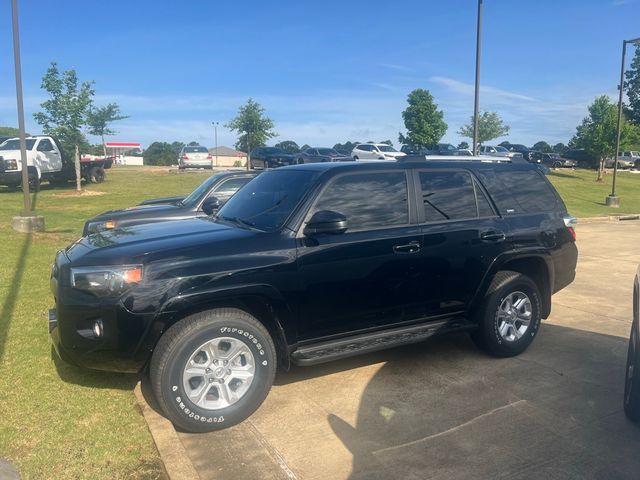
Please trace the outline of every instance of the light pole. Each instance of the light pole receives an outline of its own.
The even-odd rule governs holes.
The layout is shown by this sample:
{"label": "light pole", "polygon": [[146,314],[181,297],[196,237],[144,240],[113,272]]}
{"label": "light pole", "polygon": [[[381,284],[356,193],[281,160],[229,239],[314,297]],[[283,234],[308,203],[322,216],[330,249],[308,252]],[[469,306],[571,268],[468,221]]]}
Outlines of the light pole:
{"label": "light pole", "polygon": [[31,208],[28,175],[28,166],[27,162],[24,117],[23,95],[22,86],[20,49],[19,34],[18,9],[17,0],[12,0],[12,22],[16,91],[20,150],[22,171],[23,209],[21,216],[12,218],[12,227],[16,230],[21,232],[44,231],[44,218],[36,216]]}
{"label": "light pole", "polygon": [[476,50],[475,90],[474,107],[473,145],[472,150],[474,155],[478,155],[478,137],[479,115],[479,99],[480,77],[481,40],[482,30],[482,22],[483,0],[478,0],[477,27]]}
{"label": "light pole", "polygon": [[215,148],[215,164],[217,168],[218,166],[218,151],[217,132],[217,128],[220,122],[214,121],[212,124],[214,128]]}
{"label": "light pole", "polygon": [[606,205],[612,207],[619,207],[619,197],[616,196],[616,183],[618,160],[617,160],[619,152],[621,131],[622,111],[622,106],[624,91],[624,75],[625,67],[626,45],[629,44],[640,45],[640,37],[630,40],[623,40],[622,49],[622,56],[620,76],[619,91],[618,113],[616,133],[616,144],[614,154],[614,169],[612,183],[612,192],[606,199]]}

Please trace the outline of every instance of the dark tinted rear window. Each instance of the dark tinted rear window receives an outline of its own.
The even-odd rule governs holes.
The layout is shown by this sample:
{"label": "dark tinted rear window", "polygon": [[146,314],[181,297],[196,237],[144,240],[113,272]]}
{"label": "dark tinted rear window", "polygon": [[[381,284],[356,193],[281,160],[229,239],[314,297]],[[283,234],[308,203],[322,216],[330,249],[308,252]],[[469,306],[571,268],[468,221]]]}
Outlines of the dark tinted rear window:
{"label": "dark tinted rear window", "polygon": [[188,146],[184,148],[184,152],[187,153],[208,153],[208,151],[206,147],[200,146]]}
{"label": "dark tinted rear window", "polygon": [[471,176],[466,172],[419,172],[425,214],[427,222],[447,220],[467,219],[477,217],[477,210],[474,189]]}
{"label": "dark tinted rear window", "polygon": [[478,171],[478,175],[503,214],[512,214],[554,211],[560,207],[558,199],[553,189],[537,170],[524,170],[518,171],[506,170]]}

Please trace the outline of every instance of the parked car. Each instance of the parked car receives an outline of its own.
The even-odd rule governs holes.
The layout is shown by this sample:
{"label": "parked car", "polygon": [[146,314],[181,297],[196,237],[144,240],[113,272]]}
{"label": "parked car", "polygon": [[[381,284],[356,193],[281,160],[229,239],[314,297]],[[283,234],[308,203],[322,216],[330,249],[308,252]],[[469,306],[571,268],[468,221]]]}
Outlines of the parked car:
{"label": "parked car", "polygon": [[[26,137],[26,150],[29,186],[31,190],[38,191],[42,181],[47,181],[53,185],[60,185],[76,179],[75,166],[73,159],[67,157],[57,140],[50,136],[43,135]],[[22,167],[19,138],[9,138],[0,145],[0,185],[16,187],[22,183]],[[94,158],[81,158],[81,177],[89,182],[102,183],[106,178],[105,170],[111,168],[113,161],[112,157]]]}
{"label": "parked car", "polygon": [[509,145],[504,145],[505,149],[506,147],[510,152],[519,153],[522,155],[524,159],[528,161],[532,161],[530,157],[531,150],[529,148],[524,145],[520,144],[507,144]]}
{"label": "parked car", "polygon": [[502,146],[488,146],[482,145],[479,149],[479,155],[485,155],[498,157],[519,158],[523,158],[522,154],[518,152],[511,152],[506,148]]}
{"label": "parked car", "polygon": [[632,324],[628,348],[627,359],[625,373],[624,406],[624,411],[628,418],[635,422],[640,422],[640,317],[640,266],[636,274],[633,287]]}
{"label": "parked car", "polygon": [[241,188],[257,175],[253,172],[236,172],[221,173],[211,176],[185,197],[174,197],[152,200],[137,206],[120,210],[104,212],[86,221],[83,230],[83,236],[116,228],[129,227],[142,224],[163,222],[173,220],[178,220],[211,215],[219,208]]}
{"label": "parked car", "polygon": [[[49,330],[56,351],[65,360],[92,369],[137,373],[148,368],[152,389],[164,414],[179,427],[190,432],[222,429],[244,420],[262,403],[272,384],[277,366],[311,365],[423,340],[437,334],[468,331],[478,346],[496,357],[510,357],[526,351],[551,310],[551,295],[574,281],[577,257],[574,224],[558,193],[534,165],[486,160],[425,161],[383,162],[331,162],[297,165],[265,172],[247,184],[212,217],[121,228],[86,236],[57,254],[50,279],[56,308],[50,311]],[[421,385],[406,385],[407,392]]]}
{"label": "parked car", "polygon": [[350,156],[341,154],[337,151],[331,148],[308,148],[298,153],[296,163],[301,164],[305,163],[326,162],[330,162],[351,161],[352,159]]}
{"label": "parked car", "polygon": [[[624,168],[633,168],[637,160],[638,159],[630,156],[617,156],[617,168],[621,169]],[[609,158],[605,160],[605,167],[610,168],[614,168],[614,162],[613,158]]]}
{"label": "parked car", "polygon": [[541,162],[546,165],[555,168],[573,168],[577,166],[578,162],[572,159],[567,159],[556,153],[540,153],[539,157]]}
{"label": "parked car", "polygon": [[352,160],[395,160],[405,155],[405,153],[397,151],[396,149],[387,144],[381,144],[368,143],[364,144],[359,144],[352,150],[351,154]]}
{"label": "parked car", "polygon": [[275,147],[259,147],[251,151],[251,155],[250,165],[252,169],[263,169],[274,168],[294,164],[297,158],[292,154],[286,153],[283,149]]}
{"label": "parked car", "polygon": [[213,168],[213,157],[209,152],[207,148],[203,146],[184,146],[179,153],[178,164],[179,169],[194,168]]}
{"label": "parked car", "polygon": [[565,158],[575,160],[578,162],[578,166],[583,167],[597,167],[599,163],[599,159],[590,154],[584,149],[569,149],[561,155]]}

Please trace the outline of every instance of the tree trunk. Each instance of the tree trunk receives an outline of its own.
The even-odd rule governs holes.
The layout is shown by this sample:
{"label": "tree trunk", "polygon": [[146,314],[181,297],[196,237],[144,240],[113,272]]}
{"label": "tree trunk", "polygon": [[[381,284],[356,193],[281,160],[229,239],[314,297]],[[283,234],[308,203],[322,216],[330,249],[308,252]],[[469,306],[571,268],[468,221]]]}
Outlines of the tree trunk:
{"label": "tree trunk", "polygon": [[598,172],[596,182],[603,182],[603,180],[604,164],[605,160],[602,156],[599,161]]}
{"label": "tree trunk", "polygon": [[81,180],[81,168],[80,159],[79,146],[75,144],[75,154],[74,158],[75,162],[76,186],[77,193],[82,191]]}
{"label": "tree trunk", "polygon": [[251,158],[249,140],[249,134],[247,131],[247,166],[246,168],[248,172],[250,169],[250,164]]}
{"label": "tree trunk", "polygon": [[106,145],[104,137],[104,135],[102,135],[102,143],[103,147],[104,157],[106,160],[107,154]]}

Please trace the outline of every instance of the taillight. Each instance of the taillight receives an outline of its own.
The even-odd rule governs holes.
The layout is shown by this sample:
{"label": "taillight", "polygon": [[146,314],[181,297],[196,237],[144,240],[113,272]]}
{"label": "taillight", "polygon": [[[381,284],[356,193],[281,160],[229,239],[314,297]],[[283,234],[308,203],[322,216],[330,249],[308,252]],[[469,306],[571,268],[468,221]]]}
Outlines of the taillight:
{"label": "taillight", "polygon": [[210,152],[207,156],[207,160],[212,160],[213,158],[212,154]]}
{"label": "taillight", "polygon": [[577,224],[577,218],[576,218],[572,216],[566,216],[563,218],[565,226],[575,242],[576,236],[575,227]]}
{"label": "taillight", "polygon": [[188,158],[187,154],[183,154],[181,157],[182,160],[188,160]]}

